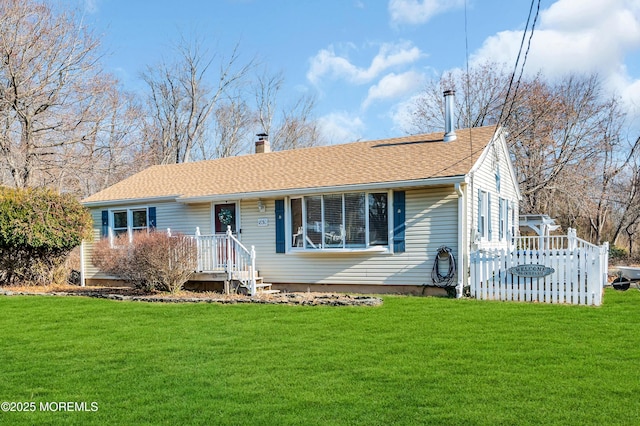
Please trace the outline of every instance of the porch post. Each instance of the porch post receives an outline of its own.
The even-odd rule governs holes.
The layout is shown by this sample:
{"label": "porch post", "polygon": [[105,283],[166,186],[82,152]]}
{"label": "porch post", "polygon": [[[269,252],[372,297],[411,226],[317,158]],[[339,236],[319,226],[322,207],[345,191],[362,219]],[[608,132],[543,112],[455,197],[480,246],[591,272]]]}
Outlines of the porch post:
{"label": "porch post", "polygon": [[257,294],[256,281],[255,256],[255,246],[251,245],[251,262],[250,275],[251,295],[254,296]]}
{"label": "porch post", "polygon": [[571,250],[575,250],[577,245],[577,240],[576,242],[577,237],[577,233],[576,229],[572,228],[569,228],[567,233],[568,245],[568,249]]}
{"label": "porch post", "polygon": [[196,245],[196,256],[197,270],[200,271],[204,270],[203,265],[202,252],[200,240],[201,233],[200,232],[200,228],[196,226],[196,230],[194,236],[195,241]]}
{"label": "porch post", "polygon": [[231,262],[232,262],[232,250],[231,246],[232,240],[232,234],[231,227],[232,226],[228,225],[226,235],[226,265],[228,276],[229,283],[232,279],[232,270],[233,266]]}

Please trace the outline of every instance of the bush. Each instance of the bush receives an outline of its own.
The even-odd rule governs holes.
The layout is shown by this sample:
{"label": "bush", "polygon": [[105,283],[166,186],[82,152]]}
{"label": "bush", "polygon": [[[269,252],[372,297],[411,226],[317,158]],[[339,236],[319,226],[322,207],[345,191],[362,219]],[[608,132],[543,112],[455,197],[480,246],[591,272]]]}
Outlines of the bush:
{"label": "bush", "polygon": [[70,251],[75,247],[80,245],[83,239],[90,238],[92,221],[89,213],[72,195],[62,195],[48,189],[42,188],[19,189],[0,187],[0,282],[11,285],[18,284],[26,285],[33,284],[42,285],[51,283]]}
{"label": "bush", "polygon": [[92,260],[95,266],[109,274],[122,279],[136,287],[147,291],[158,290],[174,293],[182,289],[183,284],[187,282],[196,269],[197,250],[194,241],[182,235],[170,236],[162,232],[139,232],[134,235],[133,241],[129,242],[128,234],[121,235],[114,239],[113,246],[107,238],[98,242],[94,248]]}
{"label": "bush", "polygon": [[613,262],[621,261],[622,260],[626,260],[628,257],[628,252],[623,248],[615,245],[611,245],[609,249],[609,259]]}

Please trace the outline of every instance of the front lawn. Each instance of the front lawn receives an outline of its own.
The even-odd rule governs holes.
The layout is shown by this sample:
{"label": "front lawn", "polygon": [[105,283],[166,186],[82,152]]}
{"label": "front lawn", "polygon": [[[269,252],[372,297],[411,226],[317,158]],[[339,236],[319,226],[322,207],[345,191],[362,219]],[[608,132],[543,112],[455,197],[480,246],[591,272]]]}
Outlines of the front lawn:
{"label": "front lawn", "polygon": [[[602,308],[409,297],[385,297],[381,307],[316,307],[267,305],[151,304],[72,297],[28,296],[0,297],[0,402],[35,402],[35,412],[0,412],[0,423],[19,424],[420,424],[639,424],[640,416],[640,292],[634,289],[622,293],[607,291]],[[70,406],[59,402],[78,403],[70,407],[86,411],[62,411]]]}

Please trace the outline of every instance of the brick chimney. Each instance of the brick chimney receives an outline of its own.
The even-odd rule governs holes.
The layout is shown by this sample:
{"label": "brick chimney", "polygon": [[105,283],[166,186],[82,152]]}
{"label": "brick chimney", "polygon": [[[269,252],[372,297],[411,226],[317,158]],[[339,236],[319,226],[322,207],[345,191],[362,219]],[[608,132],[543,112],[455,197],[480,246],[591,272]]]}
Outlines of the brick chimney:
{"label": "brick chimney", "polygon": [[268,135],[265,133],[260,133],[256,135],[258,139],[255,143],[255,153],[258,154],[263,153],[267,153],[271,151],[270,146],[270,144],[268,140]]}

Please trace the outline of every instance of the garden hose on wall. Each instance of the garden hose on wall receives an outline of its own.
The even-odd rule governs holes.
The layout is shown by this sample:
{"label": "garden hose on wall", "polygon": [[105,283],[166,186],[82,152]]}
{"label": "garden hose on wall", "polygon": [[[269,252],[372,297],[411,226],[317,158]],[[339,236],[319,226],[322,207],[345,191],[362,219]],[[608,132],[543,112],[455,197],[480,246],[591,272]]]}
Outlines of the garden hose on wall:
{"label": "garden hose on wall", "polygon": [[[456,263],[451,248],[444,246],[438,248],[431,275],[434,285],[441,287],[452,287],[454,285],[454,280],[456,272]],[[446,269],[446,273],[442,274],[441,271],[445,271]],[[447,264],[445,269],[444,265],[445,261]]]}

